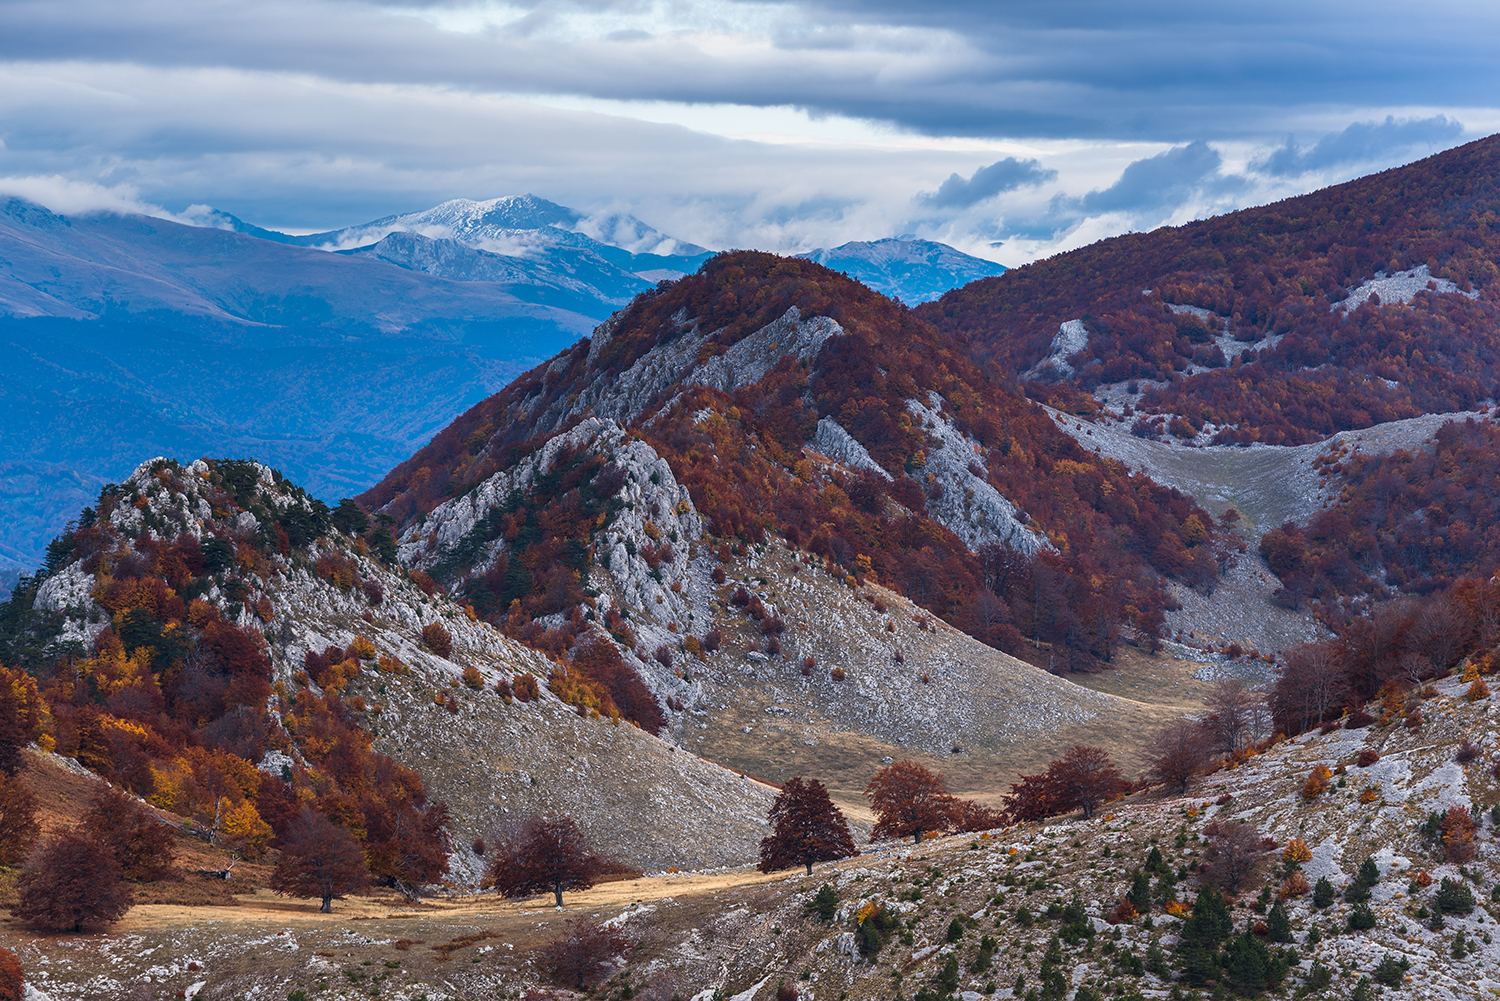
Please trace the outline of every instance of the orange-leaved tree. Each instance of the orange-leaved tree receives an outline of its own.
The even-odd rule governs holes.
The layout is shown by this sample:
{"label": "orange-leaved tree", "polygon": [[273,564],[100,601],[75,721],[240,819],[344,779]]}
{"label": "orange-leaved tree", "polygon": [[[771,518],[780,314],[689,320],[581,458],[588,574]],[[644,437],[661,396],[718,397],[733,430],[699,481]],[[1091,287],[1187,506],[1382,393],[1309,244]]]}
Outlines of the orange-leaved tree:
{"label": "orange-leaved tree", "polygon": [[804,865],[810,876],[814,862],[831,861],[859,854],[843,814],[833,803],[824,785],[816,779],[805,781],[800,777],[792,777],[771,805],[768,818],[774,832],[760,842],[759,871],[768,872]]}
{"label": "orange-leaved tree", "polygon": [[903,760],[881,768],[867,785],[865,792],[878,819],[871,835],[872,839],[913,837],[914,842],[920,842],[922,834],[946,829],[952,821],[955,799],[948,794],[943,776],[932,772],[915,762]]}

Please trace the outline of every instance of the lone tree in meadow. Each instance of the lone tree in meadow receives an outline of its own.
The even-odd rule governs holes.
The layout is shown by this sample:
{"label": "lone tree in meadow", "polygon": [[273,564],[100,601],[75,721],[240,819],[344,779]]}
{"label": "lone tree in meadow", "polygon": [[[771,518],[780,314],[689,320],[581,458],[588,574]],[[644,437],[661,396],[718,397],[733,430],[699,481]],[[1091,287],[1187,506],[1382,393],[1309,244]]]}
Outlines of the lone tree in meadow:
{"label": "lone tree in meadow", "polygon": [[822,782],[794,777],[787,782],[771,806],[768,817],[774,833],[760,842],[759,871],[770,872],[804,865],[809,876],[815,863],[859,855],[844,815],[833,803]]}
{"label": "lone tree in meadow", "polygon": [[1084,818],[1091,818],[1099,805],[1129,790],[1132,786],[1102,748],[1075,745],[1063,757],[1049,766],[1048,774],[1057,791],[1059,806],[1063,809],[1081,809]]}
{"label": "lone tree in meadow", "polygon": [[344,828],[334,824],[320,813],[305,807],[281,839],[282,858],[270,878],[269,887],[279,894],[301,898],[320,898],[322,913],[331,913],[331,900],[369,887],[371,881],[362,850],[357,840]]}
{"label": "lone tree in meadow", "polygon": [[524,898],[543,891],[552,891],[558,907],[563,907],[563,891],[589,889],[605,874],[628,872],[628,868],[611,858],[592,853],[583,834],[571,817],[565,816],[532,816],[509,838],[503,840],[495,847],[487,876],[501,895],[508,898]]}
{"label": "lone tree in meadow", "polygon": [[123,881],[120,866],[110,849],[96,839],[76,830],[61,830],[49,837],[27,862],[16,882],[18,901],[13,913],[34,926],[50,930],[79,932],[101,929],[118,920],[133,905],[133,894]]}
{"label": "lone tree in meadow", "polygon": [[900,761],[880,769],[867,786],[865,792],[878,819],[871,835],[872,840],[912,836],[915,843],[920,841],[924,833],[944,830],[951,824],[956,801],[948,794],[943,777],[912,761]]}

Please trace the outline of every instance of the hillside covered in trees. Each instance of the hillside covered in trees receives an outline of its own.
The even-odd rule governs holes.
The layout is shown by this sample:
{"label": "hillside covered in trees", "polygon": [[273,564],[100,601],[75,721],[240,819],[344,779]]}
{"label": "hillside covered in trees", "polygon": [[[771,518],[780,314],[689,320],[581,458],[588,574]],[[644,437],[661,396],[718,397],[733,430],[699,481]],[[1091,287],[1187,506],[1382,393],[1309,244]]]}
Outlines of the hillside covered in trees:
{"label": "hillside covered in trees", "polygon": [[[1189,499],[1081,448],[1030,401],[987,375],[962,346],[894,302],[812,262],[747,252],[716,257],[695,274],[642,296],[593,335],[472,409],[360,499],[361,506],[395,523],[403,553],[474,607],[477,614],[562,654],[580,631],[580,602],[599,585],[588,568],[645,559],[644,574],[663,586],[657,605],[673,609],[687,561],[703,545],[734,547],[779,535],[851,581],[879,581],[991,645],[1019,653],[1028,639],[1050,645],[1054,670],[1084,670],[1109,659],[1123,634],[1152,641],[1161,629],[1164,577],[1210,588],[1231,547],[1212,518]],[[640,500],[626,484],[624,459],[599,447],[601,420],[620,429],[645,462],[665,460],[650,482],[668,472],[683,494]],[[621,519],[631,516],[645,532],[622,552]],[[625,650],[642,646],[616,619],[610,625]],[[560,615],[544,637],[536,621]]]}
{"label": "hillside covered in trees", "polygon": [[[1500,255],[1500,137],[1490,137],[1405,166],[1280,202],[1176,227],[1113,238],[960,288],[916,310],[919,317],[971,345],[975,355],[1009,376],[1029,378],[1028,391],[1063,408],[1091,414],[1097,405],[1084,395],[1113,387],[1137,413],[1166,415],[1158,431],[1225,444],[1305,444],[1344,430],[1425,413],[1462,412],[1493,396],[1500,369],[1500,295],[1495,261]],[[1061,324],[1081,319],[1088,343],[1045,366]]]}

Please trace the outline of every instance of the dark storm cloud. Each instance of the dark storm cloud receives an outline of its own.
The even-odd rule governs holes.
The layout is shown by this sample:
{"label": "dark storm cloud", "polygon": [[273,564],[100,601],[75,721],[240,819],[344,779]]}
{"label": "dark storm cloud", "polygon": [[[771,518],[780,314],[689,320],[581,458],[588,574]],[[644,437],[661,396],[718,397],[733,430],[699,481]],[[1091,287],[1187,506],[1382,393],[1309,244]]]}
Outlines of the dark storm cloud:
{"label": "dark storm cloud", "polygon": [[[1386,0],[1210,5],[1154,0],[1126,5],[1082,0],[994,3],[819,2],[781,5],[694,4],[683,9],[698,29],[728,35],[754,36],[770,43],[707,49],[647,3],[516,2],[514,21],[465,32],[445,30],[409,13],[414,8],[322,0],[312,2],[21,0],[0,5],[0,57],[16,60],[100,60],[164,66],[214,66],[308,73],[352,82],[433,84],[478,90],[686,102],[800,106],[812,112],[888,121],[913,131],[939,135],[1135,139],[1166,141],[1265,136],[1291,109],[1412,104],[1461,106],[1500,88],[1500,66],[1489,46],[1500,25],[1500,8],[1489,5],[1430,4],[1417,19],[1409,5]],[[591,36],[590,16],[611,22]]]}
{"label": "dark storm cloud", "polygon": [[922,195],[920,200],[928,206],[940,208],[964,208],[993,197],[1003,192],[1012,191],[1024,186],[1037,185],[1053,180],[1057,177],[1057,171],[1043,168],[1036,159],[1020,160],[1013,157],[1008,158],[978,169],[968,180],[954,172],[940,187],[937,192]]}
{"label": "dark storm cloud", "polygon": [[1294,176],[1329,167],[1379,160],[1394,152],[1409,150],[1414,147],[1448,145],[1463,134],[1462,124],[1442,114],[1431,118],[1398,120],[1388,115],[1383,122],[1353,123],[1341,132],[1325,136],[1309,149],[1304,150],[1291,138],[1284,145],[1253,165],[1256,170],[1275,176]]}

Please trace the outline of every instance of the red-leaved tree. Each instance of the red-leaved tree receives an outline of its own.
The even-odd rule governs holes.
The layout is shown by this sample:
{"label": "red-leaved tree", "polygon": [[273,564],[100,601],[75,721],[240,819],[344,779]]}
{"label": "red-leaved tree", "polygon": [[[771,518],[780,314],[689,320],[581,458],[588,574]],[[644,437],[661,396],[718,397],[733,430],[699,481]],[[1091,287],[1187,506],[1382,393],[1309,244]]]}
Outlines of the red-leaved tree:
{"label": "red-leaved tree", "polygon": [[152,810],[113,787],[104,787],[92,798],[90,807],[81,818],[80,829],[106,846],[115,857],[125,878],[137,882],[148,882],[162,879],[172,872],[174,852],[174,838],[171,828],[160,822]]}
{"label": "red-leaved tree", "polygon": [[34,796],[18,777],[0,773],[0,865],[17,866],[24,862],[30,853],[40,833],[40,826],[36,819],[37,802]]}
{"label": "red-leaved tree", "polygon": [[967,833],[992,830],[1006,825],[1006,818],[1002,812],[984,806],[972,800],[960,799],[955,801],[952,823],[957,831]]}
{"label": "red-leaved tree", "polygon": [[774,832],[760,843],[759,869],[764,873],[804,865],[810,876],[814,862],[831,861],[859,854],[843,814],[833,803],[825,787],[817,779],[805,781],[800,777],[793,777],[784,786],[770,808],[768,819]]}
{"label": "red-leaved tree", "polygon": [[25,994],[24,972],[17,956],[10,950],[0,946],[0,1001],[23,1001]]}
{"label": "red-leaved tree", "polygon": [[946,829],[951,824],[955,800],[947,792],[943,777],[912,761],[899,761],[880,769],[868,784],[865,792],[878,819],[871,836],[873,840],[910,836],[919,843],[923,834]]}
{"label": "red-leaved tree", "polygon": [[589,889],[603,875],[630,871],[612,858],[593,853],[575,822],[569,816],[532,816],[510,838],[499,838],[486,876],[501,895],[510,898],[524,898],[545,890],[553,893],[558,907],[563,906],[562,891]]}
{"label": "red-leaved tree", "polygon": [[331,913],[331,901],[370,886],[370,877],[360,845],[349,832],[311,809],[304,808],[280,839],[281,860],[269,879],[269,887],[280,895],[321,899],[321,913]]}
{"label": "red-leaved tree", "polygon": [[630,948],[630,942],[615,929],[581,916],[568,922],[569,934],[548,944],[543,950],[543,967],[560,980],[573,985],[580,991],[584,991],[590,982],[606,977],[620,959]]}
{"label": "red-leaved tree", "polygon": [[1049,777],[1057,788],[1060,809],[1080,809],[1086,819],[1091,817],[1099,805],[1130,790],[1131,786],[1104,750],[1100,748],[1075,745],[1058,761],[1049,766]]}
{"label": "red-leaved tree", "polygon": [[50,836],[28,861],[17,880],[18,901],[14,914],[37,927],[51,930],[80,932],[102,928],[119,919],[133,905],[133,895],[123,880],[120,868],[111,851],[97,840],[79,831],[64,829]]}

